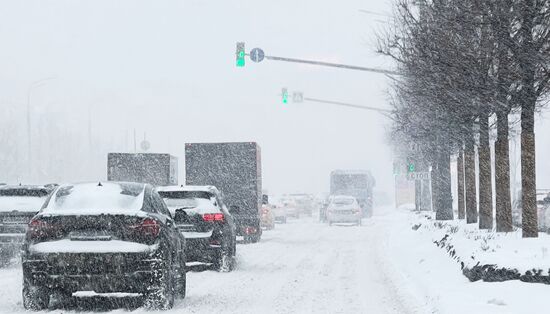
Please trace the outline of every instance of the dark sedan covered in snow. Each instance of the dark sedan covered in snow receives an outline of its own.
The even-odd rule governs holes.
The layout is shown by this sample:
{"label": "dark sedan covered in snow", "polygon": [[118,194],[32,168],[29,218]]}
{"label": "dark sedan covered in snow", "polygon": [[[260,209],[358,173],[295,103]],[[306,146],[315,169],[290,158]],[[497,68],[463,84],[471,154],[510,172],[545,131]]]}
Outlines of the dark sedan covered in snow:
{"label": "dark sedan covered in snow", "polygon": [[47,308],[52,294],[70,297],[76,291],[93,291],[99,293],[126,292],[144,294],[146,306],[157,309],[167,309],[172,307],[176,296],[184,297],[186,284],[184,247],[185,239],[176,229],[170,213],[158,193],[148,184],[107,182],[109,183],[86,183],[60,186],[50,196],[40,211],[29,223],[22,255],[23,273],[23,303],[26,309],[38,310]]}
{"label": "dark sedan covered in snow", "polygon": [[7,264],[19,252],[24,241],[28,222],[37,214],[48,196],[53,189],[53,186],[2,185],[0,188],[0,265]]}
{"label": "dark sedan covered in snow", "polygon": [[158,192],[163,198],[174,217],[177,228],[186,237],[186,254],[188,262],[211,263],[216,270],[224,272],[231,271],[234,265],[236,252],[236,226],[233,218],[224,204],[220,192],[214,186],[170,186],[158,188]]}

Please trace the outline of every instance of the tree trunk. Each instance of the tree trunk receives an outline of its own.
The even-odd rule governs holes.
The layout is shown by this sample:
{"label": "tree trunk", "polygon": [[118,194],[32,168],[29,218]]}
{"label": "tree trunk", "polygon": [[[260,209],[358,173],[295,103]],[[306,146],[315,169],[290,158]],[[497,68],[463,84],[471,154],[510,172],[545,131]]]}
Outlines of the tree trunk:
{"label": "tree trunk", "polygon": [[439,198],[438,207],[436,213],[436,220],[453,220],[452,195],[451,177],[450,166],[450,149],[448,145],[444,143],[440,143],[440,149],[438,154],[439,182],[439,192],[438,194]]}
{"label": "tree trunk", "polygon": [[534,126],[534,103],[533,105],[523,106],[521,112],[521,161],[522,183],[522,236],[525,238],[538,237],[538,223],[536,197],[535,141]]}
{"label": "tree trunk", "polygon": [[[432,211],[437,211],[437,209],[439,205],[439,178],[440,178],[438,165],[437,164],[437,157],[433,158],[432,162],[431,183],[431,189],[432,195],[431,199],[432,203]],[[437,151],[436,153],[433,155],[437,155]]]}
{"label": "tree trunk", "polygon": [[415,180],[414,184],[415,190],[415,207],[416,211],[420,211],[421,209],[421,188],[422,190],[421,183],[422,183],[421,180]]}
{"label": "tree trunk", "polygon": [[458,200],[458,219],[465,219],[465,214],[464,191],[464,161],[463,148],[461,144],[458,151],[457,164],[457,184],[458,190],[457,188]]}
{"label": "tree trunk", "polygon": [[478,222],[477,201],[476,192],[476,182],[475,159],[475,148],[473,135],[469,135],[466,139],[465,146],[464,157],[465,179],[465,195],[466,215],[466,219],[468,224]]}
{"label": "tree trunk", "polygon": [[492,181],[491,156],[489,134],[489,119],[488,114],[482,114],[479,119],[480,125],[480,142],[478,150],[479,178],[479,229],[493,229],[493,214],[492,191]]}
{"label": "tree trunk", "polygon": [[513,229],[510,190],[510,168],[509,145],[509,135],[508,112],[497,112],[497,140],[495,144],[495,175],[496,197],[496,226],[497,232],[511,232]]}

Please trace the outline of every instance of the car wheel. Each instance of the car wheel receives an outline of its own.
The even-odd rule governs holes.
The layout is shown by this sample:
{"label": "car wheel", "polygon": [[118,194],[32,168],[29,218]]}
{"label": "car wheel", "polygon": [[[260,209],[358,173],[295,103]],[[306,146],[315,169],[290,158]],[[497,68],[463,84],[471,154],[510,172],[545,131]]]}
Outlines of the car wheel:
{"label": "car wheel", "polygon": [[229,246],[222,246],[218,252],[216,258],[214,262],[214,268],[219,272],[230,272],[232,269],[232,263],[233,259],[232,248]]}
{"label": "car wheel", "polygon": [[145,304],[147,308],[155,310],[167,310],[172,308],[174,304],[175,298],[176,281],[171,261],[167,260],[162,270],[158,272],[158,278],[155,278],[152,286],[147,294]]}
{"label": "car wheel", "polygon": [[256,234],[252,236],[251,239],[252,243],[256,243],[260,241],[261,240],[261,236],[260,234]]}
{"label": "car wheel", "polygon": [[47,309],[50,299],[50,291],[47,287],[43,286],[29,284],[31,283],[28,280],[24,279],[22,294],[23,296],[23,305],[25,309],[30,310],[37,311]]}

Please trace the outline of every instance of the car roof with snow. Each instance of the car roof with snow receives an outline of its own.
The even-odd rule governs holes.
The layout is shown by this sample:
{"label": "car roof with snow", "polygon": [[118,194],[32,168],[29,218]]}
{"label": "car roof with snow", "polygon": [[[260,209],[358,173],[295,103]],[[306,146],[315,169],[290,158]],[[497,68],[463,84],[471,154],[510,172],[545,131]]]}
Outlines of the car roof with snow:
{"label": "car roof with snow", "polygon": [[0,196],[40,196],[41,192],[47,193],[47,194],[54,190],[55,186],[53,185],[45,185],[47,186],[41,185],[0,185]]}
{"label": "car roof with snow", "polygon": [[152,189],[150,185],[141,183],[125,182],[87,182],[85,183],[65,184],[58,187],[54,192],[49,202],[42,208],[42,213],[47,214],[60,214],[64,215],[85,214],[118,214],[138,213],[143,210],[145,203],[145,197],[146,191]]}
{"label": "car roof with snow", "polygon": [[14,211],[25,212],[38,212],[42,206],[47,197],[53,189],[42,186],[34,185],[4,185],[0,187],[0,212],[10,212]]}
{"label": "car roof with snow", "polygon": [[219,193],[218,189],[214,186],[209,185],[203,186],[185,185],[181,185],[179,186],[167,186],[157,187],[156,190],[160,192],[181,192],[190,191],[205,192],[209,192],[214,194],[218,194]]}
{"label": "car roof with snow", "polygon": [[368,170],[356,170],[350,169],[352,170],[335,170],[330,173],[337,175],[339,174],[343,175],[347,175],[364,174],[371,175],[371,172]]}

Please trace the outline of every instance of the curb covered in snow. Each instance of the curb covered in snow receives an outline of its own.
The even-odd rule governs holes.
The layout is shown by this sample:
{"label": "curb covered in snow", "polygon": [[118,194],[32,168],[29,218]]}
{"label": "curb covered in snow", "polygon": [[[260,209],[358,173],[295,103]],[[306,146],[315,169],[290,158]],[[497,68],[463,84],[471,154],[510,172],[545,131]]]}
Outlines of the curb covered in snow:
{"label": "curb covered in snow", "polygon": [[[411,227],[416,231],[427,231],[433,233],[434,237],[433,241],[436,246],[446,251],[451,258],[461,265],[463,275],[473,282],[481,280],[485,282],[500,282],[512,280],[519,280],[524,282],[550,284],[550,258],[544,259],[548,261],[548,267],[544,270],[539,266],[527,269],[504,263],[499,263],[498,261],[506,260],[505,258],[509,252],[503,252],[502,243],[512,236],[506,235],[498,236],[491,232],[476,230],[477,227],[471,225],[467,226],[460,222],[454,221],[445,222],[443,221],[434,221],[431,215],[424,213],[420,217],[423,221],[418,222]],[[479,244],[481,250],[476,251],[475,247]],[[483,256],[485,258],[476,258],[478,254]],[[539,248],[545,253],[546,247]],[[489,251],[491,256],[483,253]],[[456,243],[462,242],[462,247]],[[513,252],[518,254],[517,249]]]}

